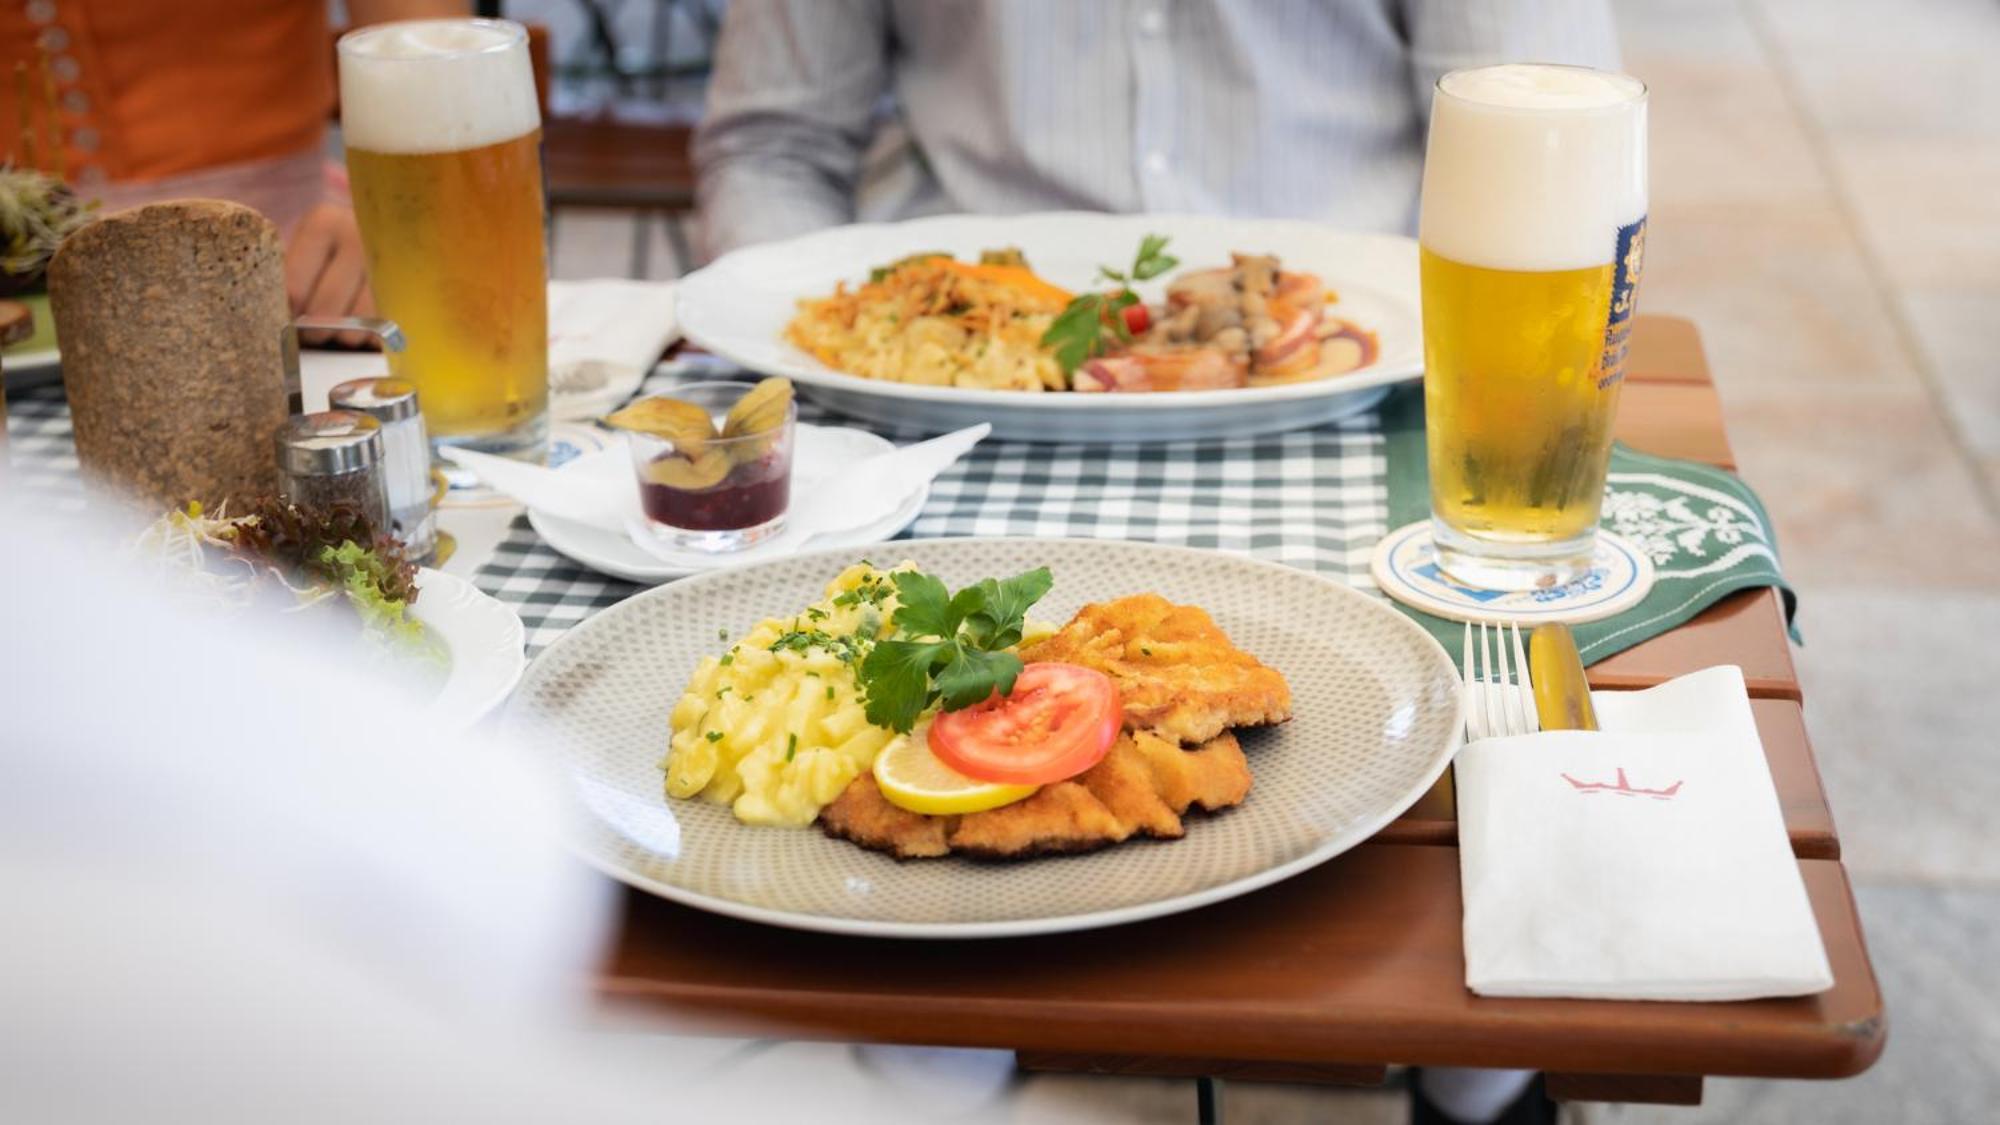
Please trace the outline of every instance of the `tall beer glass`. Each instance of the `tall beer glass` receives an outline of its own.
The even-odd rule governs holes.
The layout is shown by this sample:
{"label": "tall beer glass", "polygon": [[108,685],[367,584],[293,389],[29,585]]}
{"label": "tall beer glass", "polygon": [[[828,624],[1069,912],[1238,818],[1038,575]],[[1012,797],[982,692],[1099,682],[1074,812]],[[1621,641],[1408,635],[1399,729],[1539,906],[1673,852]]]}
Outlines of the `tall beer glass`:
{"label": "tall beer glass", "polygon": [[505,21],[441,20],[386,24],[349,33],[338,42],[343,134],[355,208],[365,246],[370,284],[380,313],[399,324],[408,342],[398,372],[413,382],[433,441],[535,460],[544,458],[547,440],[547,296],[539,113],[524,29]]}
{"label": "tall beer glass", "polygon": [[1647,205],[1646,88],[1631,76],[1579,67],[1513,64],[1455,71],[1437,82],[1422,189],[1420,232],[1428,446],[1434,534],[1440,568],[1462,584],[1484,589],[1525,590],[1560,584],[1587,572],[1594,546],[1635,293],[1643,257]]}

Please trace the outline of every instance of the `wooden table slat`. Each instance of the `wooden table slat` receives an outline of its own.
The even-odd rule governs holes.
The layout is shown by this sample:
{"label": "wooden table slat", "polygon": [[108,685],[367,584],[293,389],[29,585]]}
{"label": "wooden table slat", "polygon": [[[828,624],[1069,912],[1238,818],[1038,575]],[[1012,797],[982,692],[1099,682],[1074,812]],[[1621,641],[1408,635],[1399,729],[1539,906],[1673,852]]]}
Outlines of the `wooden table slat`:
{"label": "wooden table slat", "polygon": [[1338,1065],[1404,1064],[1539,1068],[1581,1073],[1842,1077],[1870,1066],[1885,1040],[1881,995],[1866,956],[1845,875],[1837,862],[1802,860],[1801,871],[1827,946],[1837,984],[1818,997],[1721,1004],[1487,999],[1464,989],[1456,849],[1369,844],[1272,888],[1188,914],[1083,934],[989,941],[912,943],[791,932],[716,916],[636,894],[628,896],[629,922],[600,986],[609,999],[669,1005],[686,1020],[728,1011],[732,1030],[760,1029],[766,1034],[1098,1054],[1111,1042],[1130,1055]]}
{"label": "wooden table slat", "polygon": [[1710,370],[1698,330],[1693,321],[1685,317],[1654,315],[1643,315],[1636,318],[1627,360],[1626,375],[1628,381],[1711,383]]}
{"label": "wooden table slat", "polygon": [[1723,663],[1740,665],[1751,697],[1799,701],[1803,697],[1785,628],[1781,597],[1774,588],[1765,587],[1736,593],[1714,604],[1682,626],[1591,665],[1586,673],[1592,688],[1617,690],[1649,687],[1693,671]]}
{"label": "wooden table slat", "polygon": [[1721,401],[1714,387],[1706,382],[1657,382],[1628,380],[1623,392],[1614,431],[1615,437],[1637,450],[1659,456],[1696,461],[1734,471],[1735,457],[1723,427]]}
{"label": "wooden table slat", "polygon": [[547,192],[551,206],[596,206],[685,210],[693,207],[695,174],[689,150],[692,128],[684,124],[636,120],[608,111],[585,116],[554,116],[545,123],[543,153]]}
{"label": "wooden table slat", "polygon": [[1071,1054],[1055,1052],[1017,1051],[1016,1063],[1021,1070],[1110,1075],[1194,1078],[1203,1077],[1241,1081],[1368,1087],[1384,1085],[1388,1073],[1385,1066],[1250,1062],[1212,1058],[1152,1058],[1115,1054]]}
{"label": "wooden table slat", "polygon": [[1622,1075],[1599,1075],[1564,1073],[1549,1073],[1545,1077],[1547,1097],[1559,1102],[1585,1101],[1656,1104],[1682,1106],[1697,1106],[1701,1104],[1704,1082],[1699,1076]]}
{"label": "wooden table slat", "polygon": [[[1841,848],[1807,733],[1801,705],[1793,701],[1777,699],[1753,699],[1751,705],[1794,853],[1800,859],[1839,860]],[[1375,843],[1455,847],[1457,840],[1453,791],[1449,773],[1440,784],[1374,838]]]}

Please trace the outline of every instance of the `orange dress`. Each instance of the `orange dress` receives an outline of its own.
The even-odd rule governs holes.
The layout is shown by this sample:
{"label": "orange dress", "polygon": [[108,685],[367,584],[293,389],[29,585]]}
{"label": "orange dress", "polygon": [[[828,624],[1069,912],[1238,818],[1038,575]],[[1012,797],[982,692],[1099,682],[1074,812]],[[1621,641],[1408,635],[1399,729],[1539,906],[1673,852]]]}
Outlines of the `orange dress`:
{"label": "orange dress", "polygon": [[[257,205],[285,228],[322,193],[321,148],[334,101],[333,55],[326,0],[0,0],[0,139],[11,162],[64,173],[82,194],[115,206],[157,198],[205,194]],[[50,151],[51,110],[61,138],[60,154]],[[36,125],[31,154],[23,119]]]}

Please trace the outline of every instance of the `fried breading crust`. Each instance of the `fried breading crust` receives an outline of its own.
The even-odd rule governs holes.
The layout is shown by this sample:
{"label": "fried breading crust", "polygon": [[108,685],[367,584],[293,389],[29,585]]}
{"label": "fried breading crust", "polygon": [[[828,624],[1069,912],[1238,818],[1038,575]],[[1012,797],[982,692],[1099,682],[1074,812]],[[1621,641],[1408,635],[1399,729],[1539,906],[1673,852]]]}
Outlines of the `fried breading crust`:
{"label": "fried breading crust", "polygon": [[1079,777],[1045,787],[1027,799],[1001,808],[957,817],[927,816],[900,809],[883,798],[871,774],[862,774],[821,812],[819,822],[826,834],[907,859],[957,854],[1002,860],[1087,851],[1136,837],[1177,838],[1185,832],[1181,818],[1191,806],[1213,811],[1239,804],[1253,784],[1248,762],[1234,736],[1226,733],[1190,750],[1146,732],[1122,734],[1100,763]]}
{"label": "fried breading crust", "polygon": [[1180,606],[1150,592],[1087,606],[1056,634],[1021,651],[1023,661],[1060,661],[1090,667],[1111,676],[1120,691],[1126,726],[1190,746],[1207,742],[1228,728],[1282,723],[1291,716],[1290,690],[1282,675],[1236,647],[1203,609]]}

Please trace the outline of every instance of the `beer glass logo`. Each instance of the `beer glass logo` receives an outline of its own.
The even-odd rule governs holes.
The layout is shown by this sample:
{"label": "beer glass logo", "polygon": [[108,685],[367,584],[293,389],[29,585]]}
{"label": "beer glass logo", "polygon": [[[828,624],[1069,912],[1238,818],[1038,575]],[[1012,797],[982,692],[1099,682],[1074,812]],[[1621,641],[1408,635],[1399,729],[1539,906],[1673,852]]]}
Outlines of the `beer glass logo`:
{"label": "beer glass logo", "polygon": [[1632,316],[1636,306],[1636,289],[1642,272],[1645,247],[1646,220],[1643,216],[1619,229],[1613,266],[1611,301],[1597,383],[1598,389],[1606,389],[1622,379],[1628,348]]}

